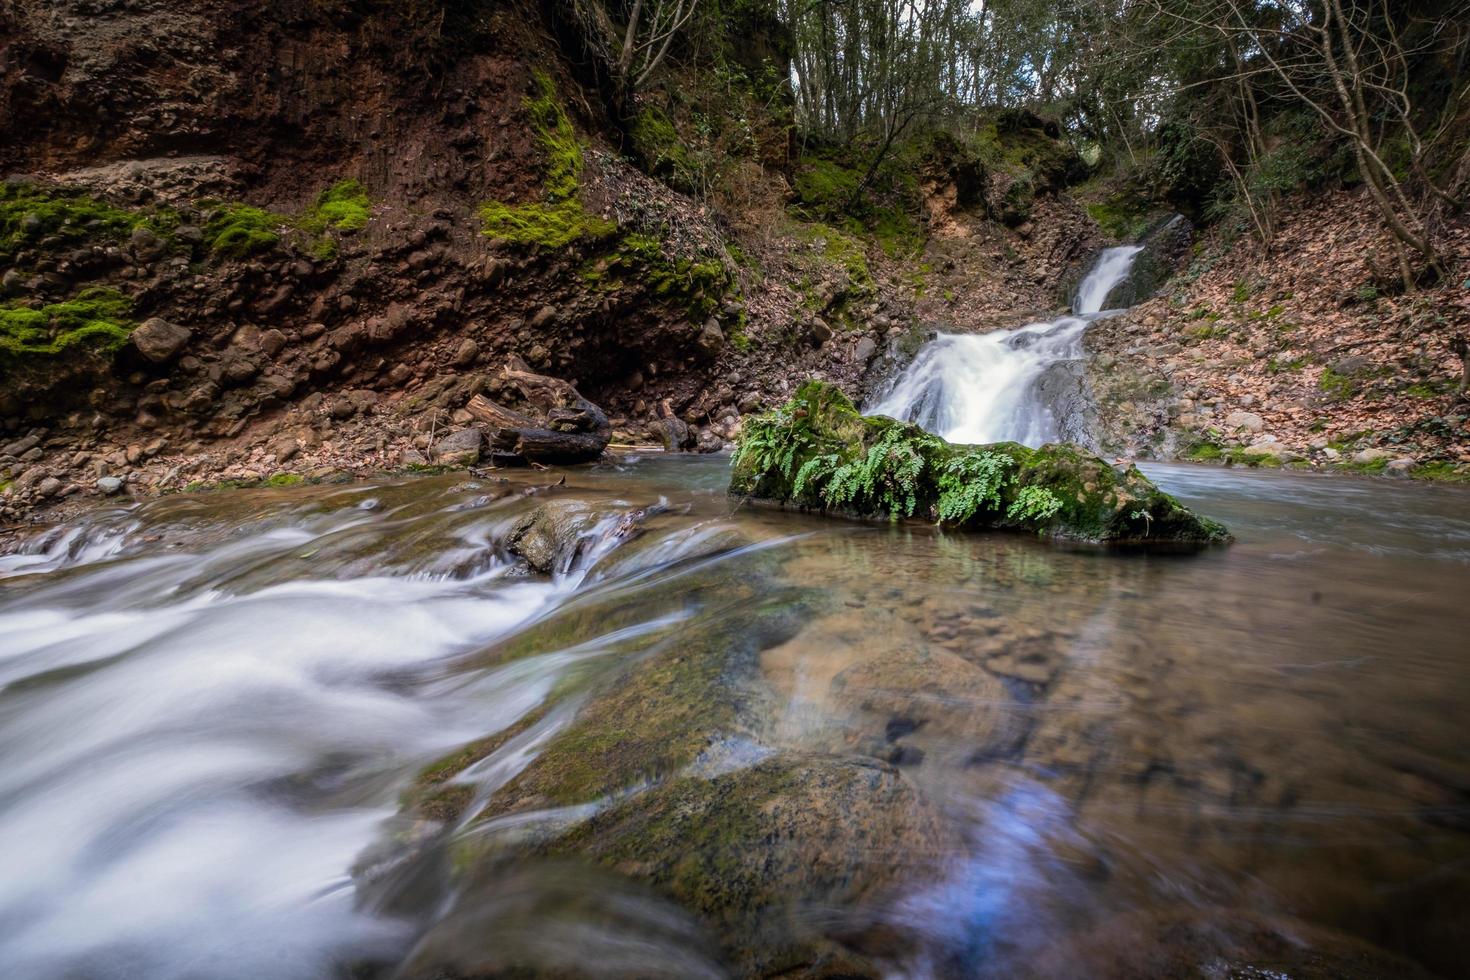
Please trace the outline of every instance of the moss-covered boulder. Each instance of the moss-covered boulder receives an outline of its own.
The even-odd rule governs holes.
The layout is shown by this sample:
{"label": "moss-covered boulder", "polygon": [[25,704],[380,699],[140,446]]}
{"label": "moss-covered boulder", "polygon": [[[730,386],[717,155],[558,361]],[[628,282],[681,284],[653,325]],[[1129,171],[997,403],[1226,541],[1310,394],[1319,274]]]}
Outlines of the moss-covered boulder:
{"label": "moss-covered boulder", "polygon": [[1081,447],[1058,444],[1032,449],[1013,442],[981,446],[951,444],[911,424],[879,416],[865,418],[835,386],[813,380],[802,386],[788,404],[745,422],[733,462],[731,494],[860,518],[924,518],[957,530],[1005,529],[1031,531],[1051,539],[1110,545],[1200,546],[1230,540],[1224,526],[1194,514],[1131,466],[1115,467]]}

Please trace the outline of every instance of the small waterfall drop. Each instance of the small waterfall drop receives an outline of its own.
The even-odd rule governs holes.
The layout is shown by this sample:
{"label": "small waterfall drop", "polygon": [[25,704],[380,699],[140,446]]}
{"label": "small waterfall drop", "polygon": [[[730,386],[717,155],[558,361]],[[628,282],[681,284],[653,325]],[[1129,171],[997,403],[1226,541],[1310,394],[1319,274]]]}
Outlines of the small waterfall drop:
{"label": "small waterfall drop", "polygon": [[1125,246],[1106,249],[1078,288],[1073,314],[1050,321],[979,335],[942,333],[920,350],[915,359],[886,392],[864,408],[867,412],[913,422],[953,443],[987,443],[1014,440],[1033,447],[1060,437],[1054,413],[1040,396],[1039,383],[1051,366],[1082,357],[1082,334],[1093,321],[1108,313],[1102,308],[1111,292],[1128,277],[1141,246]]}

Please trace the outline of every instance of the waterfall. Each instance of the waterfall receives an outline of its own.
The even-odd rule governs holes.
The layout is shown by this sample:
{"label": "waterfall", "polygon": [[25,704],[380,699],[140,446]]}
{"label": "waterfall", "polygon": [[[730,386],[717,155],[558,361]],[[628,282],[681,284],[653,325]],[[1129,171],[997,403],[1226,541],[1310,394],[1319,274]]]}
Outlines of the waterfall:
{"label": "waterfall", "polygon": [[1032,446],[1059,439],[1057,419],[1039,390],[1049,368],[1082,357],[1082,335],[1090,323],[1111,311],[1102,310],[1110,293],[1129,276],[1139,245],[1106,249],[1078,288],[1072,314],[1053,320],[980,335],[942,333],[920,350],[914,361],[883,394],[864,408],[866,412],[914,422],[952,442],[985,443],[1014,440]]}

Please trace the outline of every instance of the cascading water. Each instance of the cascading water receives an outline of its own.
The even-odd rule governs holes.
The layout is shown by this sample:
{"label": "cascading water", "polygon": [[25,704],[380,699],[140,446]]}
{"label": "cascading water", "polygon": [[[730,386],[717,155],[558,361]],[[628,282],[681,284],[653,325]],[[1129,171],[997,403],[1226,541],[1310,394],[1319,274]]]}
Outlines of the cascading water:
{"label": "cascading water", "polygon": [[1055,414],[1041,396],[1039,383],[1051,366],[1081,357],[1081,338],[1089,324],[1107,313],[1103,308],[1110,293],[1129,276],[1139,245],[1106,249],[1078,289],[1073,314],[1050,321],[979,335],[941,333],[920,351],[912,364],[881,397],[866,407],[866,412],[911,421],[955,443],[986,443],[1012,440],[1034,446],[1060,438]]}

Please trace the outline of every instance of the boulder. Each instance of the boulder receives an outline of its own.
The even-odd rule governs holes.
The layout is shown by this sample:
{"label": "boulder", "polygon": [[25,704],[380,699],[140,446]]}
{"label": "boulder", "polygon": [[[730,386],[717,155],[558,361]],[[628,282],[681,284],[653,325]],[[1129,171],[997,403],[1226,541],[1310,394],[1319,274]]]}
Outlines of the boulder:
{"label": "boulder", "polygon": [[479,427],[469,427],[450,434],[439,440],[433,447],[433,456],[436,462],[447,465],[473,465],[479,461],[484,438],[484,432]]}
{"label": "boulder", "polygon": [[107,476],[99,478],[96,482],[96,489],[101,493],[107,495],[113,495],[119,493],[123,487],[123,480],[117,477]]}
{"label": "boulder", "polygon": [[1225,527],[1190,511],[1130,465],[1115,468],[1082,447],[1055,443],[1035,450],[1013,442],[979,446],[951,444],[913,425],[882,417],[863,417],[837,388],[825,382],[809,381],[781,409],[746,420],[741,431],[728,492],[742,497],[857,518],[923,518],[953,528],[1026,530],[1051,539],[1108,545],[1201,546],[1231,540]]}
{"label": "boulder", "polygon": [[1352,463],[1360,465],[1370,465],[1380,461],[1392,459],[1394,455],[1391,451],[1378,448],[1368,448],[1355,453],[1351,458]]}
{"label": "boulder", "polygon": [[1250,412],[1238,410],[1228,414],[1225,419],[1225,427],[1232,431],[1239,431],[1243,430],[1252,433],[1259,433],[1264,427],[1264,421],[1260,415]]}
{"label": "boulder", "polygon": [[164,363],[174,357],[192,339],[192,330],[157,317],[146,320],[134,329],[130,336],[132,344],[145,358],[154,363]]}
{"label": "boulder", "polygon": [[709,318],[700,331],[696,340],[697,347],[704,356],[712,358],[718,354],[725,345],[725,337],[718,323],[714,318]]}

